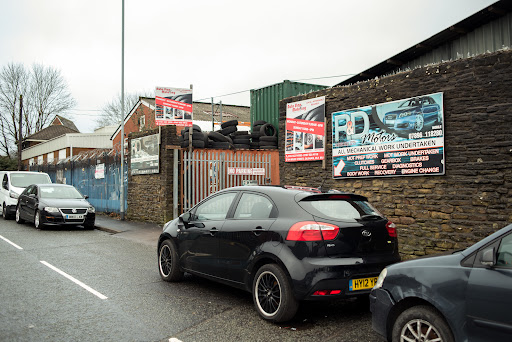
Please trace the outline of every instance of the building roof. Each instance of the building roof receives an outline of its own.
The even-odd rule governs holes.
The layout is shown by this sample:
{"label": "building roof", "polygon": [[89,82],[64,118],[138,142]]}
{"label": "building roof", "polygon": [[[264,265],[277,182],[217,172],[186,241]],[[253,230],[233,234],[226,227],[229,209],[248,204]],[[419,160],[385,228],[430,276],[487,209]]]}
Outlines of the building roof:
{"label": "building roof", "polygon": [[[421,56],[425,55],[445,45],[467,35],[474,30],[502,17],[506,15],[512,11],[512,1],[501,0],[496,2],[484,9],[429,38],[408,49],[401,52],[370,68],[365,70],[358,74],[335,85],[336,86],[342,86],[366,80],[377,77],[381,77],[406,67],[410,67],[409,62],[416,60]],[[481,33],[483,37],[487,36],[487,33]],[[441,60],[437,61],[433,60],[429,62],[441,62]],[[510,24],[505,23],[504,26],[509,26]],[[497,46],[498,49],[503,46]],[[448,59],[452,58],[449,55]]]}
{"label": "building roof", "polygon": [[52,125],[45,128],[25,138],[24,141],[46,141],[58,137],[67,133],[79,133],[78,130],[70,128],[66,126],[62,125]]}
{"label": "building roof", "polygon": [[[240,122],[250,122],[250,107],[246,106],[228,105],[222,104],[222,121],[237,120]],[[211,103],[193,102],[193,121],[212,121],[212,107]],[[144,105],[155,111],[155,98],[145,97],[140,97],[139,101],[135,104],[125,117],[124,124],[128,121],[140,105]],[[220,122],[220,108],[219,104],[214,104],[214,119],[216,122]],[[121,130],[121,126],[120,124],[110,138],[114,140],[117,135]]]}
{"label": "building roof", "polygon": [[[79,132],[78,128],[75,125],[72,121],[63,117],[59,115],[56,115],[51,125],[59,125],[59,123],[64,126],[72,129],[77,132]],[[57,120],[57,124],[56,122]]]}

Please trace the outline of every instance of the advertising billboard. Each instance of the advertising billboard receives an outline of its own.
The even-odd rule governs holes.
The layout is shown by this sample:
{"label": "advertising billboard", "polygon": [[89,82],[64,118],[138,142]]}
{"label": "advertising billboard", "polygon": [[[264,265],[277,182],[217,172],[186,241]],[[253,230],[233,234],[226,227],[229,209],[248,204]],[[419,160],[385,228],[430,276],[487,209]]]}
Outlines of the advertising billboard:
{"label": "advertising billboard", "polygon": [[155,116],[155,122],[157,126],[172,125],[186,126],[188,127],[192,126],[193,115],[192,106],[192,89],[185,89],[161,87],[156,87],[155,96],[155,103],[156,107]]}
{"label": "advertising billboard", "polygon": [[323,160],[325,156],[325,96],[287,104],[286,113],[286,131],[285,154],[285,162],[312,161]]}
{"label": "advertising billboard", "polygon": [[333,166],[333,178],[376,177],[414,175],[444,175],[444,147],[443,92],[433,94],[416,96],[410,98],[374,105],[332,113],[333,142],[332,146]]}
{"label": "advertising billboard", "polygon": [[159,137],[158,133],[153,135],[131,139],[131,153],[130,157],[131,173],[132,175],[147,174],[159,173]]}

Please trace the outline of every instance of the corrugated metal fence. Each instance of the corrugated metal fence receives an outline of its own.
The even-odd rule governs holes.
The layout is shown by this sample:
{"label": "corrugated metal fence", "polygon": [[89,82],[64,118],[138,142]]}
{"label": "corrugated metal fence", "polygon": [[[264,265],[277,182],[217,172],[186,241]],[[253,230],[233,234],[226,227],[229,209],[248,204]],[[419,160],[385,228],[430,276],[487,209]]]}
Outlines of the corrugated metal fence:
{"label": "corrugated metal fence", "polygon": [[[73,185],[84,195],[89,196],[88,201],[100,212],[111,212],[120,213],[120,155],[112,152],[114,151],[92,151],[90,152],[81,154],[53,163],[47,163],[40,165],[33,165],[29,167],[30,171],[38,171],[48,173],[53,182]],[[128,169],[125,165],[125,209],[127,206],[127,181]]]}
{"label": "corrugated metal fence", "polygon": [[195,150],[190,152],[187,150],[181,150],[181,173],[180,177],[181,191],[181,201],[182,211],[185,212],[203,199],[215,192],[225,188],[253,183],[261,185],[268,184],[279,185],[279,155],[278,151],[249,151],[213,150]]}

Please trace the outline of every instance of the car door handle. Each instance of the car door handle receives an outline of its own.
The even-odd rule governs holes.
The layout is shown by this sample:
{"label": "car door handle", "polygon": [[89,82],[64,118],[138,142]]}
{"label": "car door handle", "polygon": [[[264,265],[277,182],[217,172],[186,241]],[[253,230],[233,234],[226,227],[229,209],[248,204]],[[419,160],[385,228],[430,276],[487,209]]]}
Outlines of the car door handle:
{"label": "car door handle", "polygon": [[214,226],[211,230],[210,228],[210,235],[212,235],[212,236],[216,233],[220,231],[215,227]]}
{"label": "car door handle", "polygon": [[253,232],[255,236],[259,236],[264,230],[261,226],[256,227],[254,230],[253,228]]}

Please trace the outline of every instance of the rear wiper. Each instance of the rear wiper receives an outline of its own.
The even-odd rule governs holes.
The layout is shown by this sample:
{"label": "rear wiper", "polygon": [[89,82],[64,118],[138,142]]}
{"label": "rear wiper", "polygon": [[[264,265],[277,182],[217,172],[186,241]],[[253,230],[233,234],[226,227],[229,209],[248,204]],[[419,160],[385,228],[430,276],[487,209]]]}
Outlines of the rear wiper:
{"label": "rear wiper", "polygon": [[372,214],[368,214],[366,215],[362,215],[361,218],[363,220],[377,220],[382,219],[382,217],[378,215]]}

